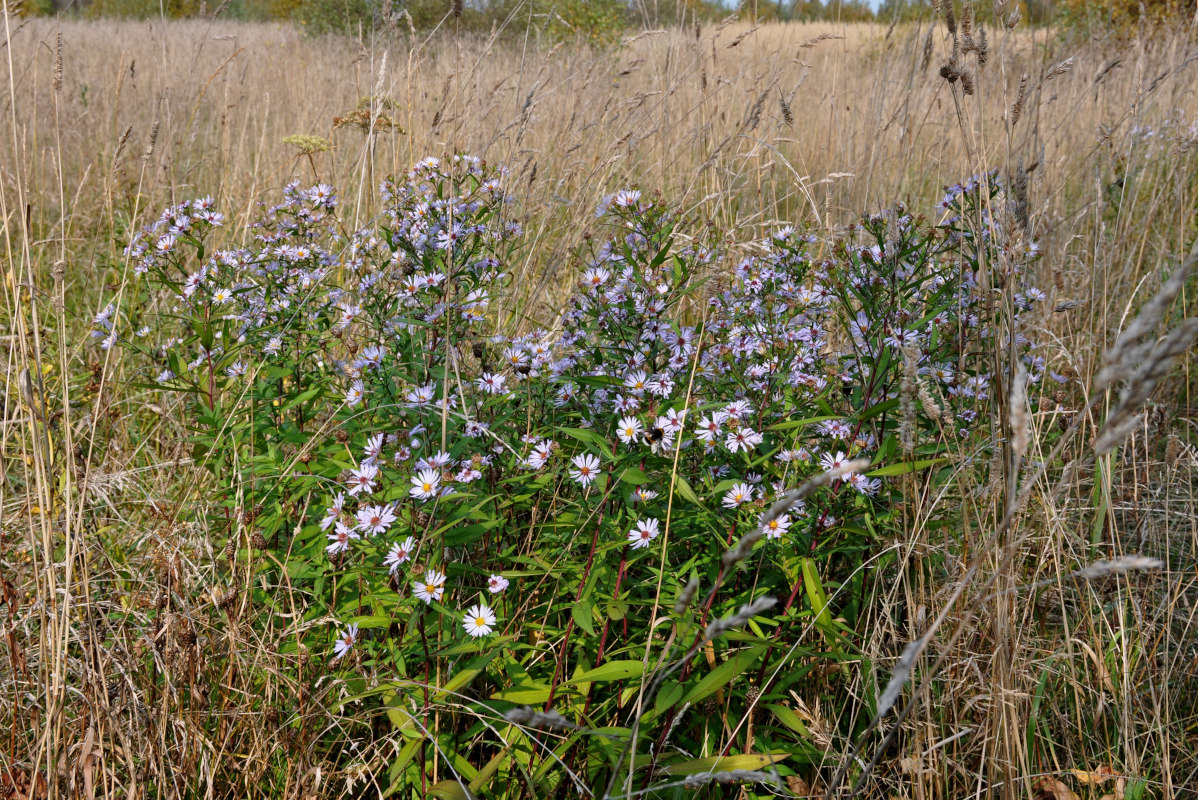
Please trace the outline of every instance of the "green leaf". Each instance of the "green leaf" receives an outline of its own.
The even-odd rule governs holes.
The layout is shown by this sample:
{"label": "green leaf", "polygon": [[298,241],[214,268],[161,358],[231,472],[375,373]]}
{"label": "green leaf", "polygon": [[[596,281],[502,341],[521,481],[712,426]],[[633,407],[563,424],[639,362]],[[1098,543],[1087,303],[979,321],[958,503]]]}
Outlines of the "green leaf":
{"label": "green leaf", "polygon": [[532,705],[546,702],[549,697],[550,690],[548,686],[532,685],[517,685],[492,694],[492,699],[502,700],[519,704]]}
{"label": "green leaf", "polygon": [[439,689],[440,693],[459,692],[468,685],[480,674],[484,671],[486,667],[499,651],[495,650],[472,661],[457,673]]}
{"label": "green leaf", "polygon": [[584,683],[616,681],[639,676],[643,674],[643,665],[641,661],[626,660],[608,662],[585,672],[566,682],[565,685]]}
{"label": "green leaf", "polygon": [[699,497],[687,479],[682,474],[674,474],[674,480],[675,490],[686,500],[698,506],[703,505]]}
{"label": "green leaf", "polygon": [[439,782],[433,786],[428,791],[427,796],[438,798],[442,800],[474,800],[474,796],[467,791],[459,782],[455,780],[448,779]]}
{"label": "green leaf", "polygon": [[942,457],[938,458],[897,463],[866,473],[870,477],[882,477],[912,473],[942,463],[947,462],[948,458]]}
{"label": "green leaf", "polygon": [[767,645],[760,645],[740,652],[731,659],[718,666],[700,680],[684,698],[684,702],[693,704],[714,693],[748,670],[764,653]]}
{"label": "green leaf", "polygon": [[637,485],[647,484],[650,480],[648,475],[640,469],[636,467],[629,467],[623,471],[620,477],[621,482]]}
{"label": "green leaf", "polygon": [[824,415],[820,416],[812,417],[796,420],[787,420],[767,427],[766,430],[775,431],[781,431],[809,425],[819,422],[836,419],[841,419],[841,417],[834,415]]}
{"label": "green leaf", "polygon": [[575,623],[593,637],[595,633],[593,617],[592,613],[593,605],[589,602],[585,600],[580,600],[572,605],[571,612]]}
{"label": "green leaf", "polygon": [[766,706],[783,725],[797,733],[805,739],[810,739],[811,735],[809,730],[806,725],[794,710],[786,706],[778,704],[770,704]]}
{"label": "green leaf", "polygon": [[900,400],[896,399],[888,400],[874,405],[863,411],[859,416],[859,421],[864,422],[874,417],[890,411],[897,408]]}
{"label": "green leaf", "polygon": [[677,775],[685,775],[740,770],[759,770],[772,764],[778,763],[788,758],[791,754],[784,752],[766,754],[740,754],[721,757],[717,756],[678,762],[664,766],[663,771],[668,774]]}

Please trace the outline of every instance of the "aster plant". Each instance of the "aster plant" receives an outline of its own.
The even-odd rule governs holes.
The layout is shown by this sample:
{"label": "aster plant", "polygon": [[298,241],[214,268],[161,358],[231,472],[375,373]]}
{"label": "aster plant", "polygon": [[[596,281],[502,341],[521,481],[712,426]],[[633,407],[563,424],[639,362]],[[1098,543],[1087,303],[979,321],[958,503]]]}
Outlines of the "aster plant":
{"label": "aster plant", "polygon": [[[951,188],[933,225],[898,207],[876,215],[831,242],[786,225],[756,241],[738,242],[633,189],[617,192],[600,203],[598,224],[608,232],[577,252],[578,284],[551,328],[509,329],[510,270],[523,244],[504,172],[468,156],[424,160],[380,188],[382,210],[369,227],[348,231],[332,187],[291,185],[239,239],[207,199],[170,207],[128,250],[142,281],[133,299],[96,317],[97,343],[138,352],[152,390],[181,395],[189,413],[194,459],[209,475],[207,500],[194,507],[223,554],[215,580],[252,587],[255,624],[280,652],[300,655],[280,703],[295,710],[286,723],[335,771],[363,753],[385,789],[404,797],[459,790],[499,797],[547,797],[619,786],[673,793],[671,778],[709,774],[721,754],[750,752],[742,778],[750,783],[818,772],[830,744],[852,741],[869,719],[868,703],[816,737],[790,706],[794,694],[820,691],[828,664],[873,674],[877,667],[859,650],[871,577],[904,568],[895,552],[905,500],[946,480],[992,414],[996,315],[977,285],[978,270],[1001,263],[1017,289],[1001,330],[1016,330],[1041,296],[1022,280],[1035,251],[1002,229],[1002,188],[993,174]],[[316,728],[298,709],[314,695],[333,713],[388,723]],[[1025,339],[1009,346],[1032,382],[1052,378]]]}

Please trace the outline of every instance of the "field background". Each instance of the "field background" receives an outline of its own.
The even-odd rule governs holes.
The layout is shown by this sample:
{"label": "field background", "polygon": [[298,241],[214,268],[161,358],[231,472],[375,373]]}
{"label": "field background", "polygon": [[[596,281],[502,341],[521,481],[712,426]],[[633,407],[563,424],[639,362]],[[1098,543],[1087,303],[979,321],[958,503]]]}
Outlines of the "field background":
{"label": "field background", "polygon": [[[132,233],[166,204],[211,194],[235,227],[292,180],[335,184],[345,219],[366,225],[379,180],[424,156],[468,152],[511,167],[532,246],[516,273],[521,292],[504,310],[507,327],[550,326],[574,276],[570,253],[594,227],[594,205],[606,193],[633,184],[729,231],[764,230],[786,220],[834,235],[866,213],[899,202],[931,217],[945,186],[986,170],[1029,175],[1030,226],[1045,251],[1039,284],[1048,294],[1039,356],[1078,384],[1036,426],[1052,426],[1090,400],[1077,394],[1096,370],[1100,352],[1195,244],[1198,189],[1198,53],[1191,29],[1155,30],[1120,40],[1075,42],[1047,29],[991,30],[990,58],[967,97],[936,74],[948,48],[944,24],[712,24],[631,35],[618,47],[454,33],[452,19],[430,35],[385,28],[364,38],[308,37],[294,25],[211,21],[76,21],[6,17],[0,179],[5,297],[0,364],[4,374],[0,551],[6,637],[0,637],[0,769],[12,786],[34,760],[110,796],[135,795],[148,774],[173,776],[180,796],[199,796],[211,774],[235,774],[254,752],[228,752],[219,740],[196,741],[194,754],[166,749],[173,698],[155,692],[154,679],[68,656],[90,635],[82,621],[111,607],[150,617],[164,562],[177,564],[197,608],[213,601],[215,545],[200,530],[172,523],[179,508],[201,492],[182,446],[185,420],[134,385],[119,358],[86,338],[92,316],[124,290],[128,267],[121,250]],[[1059,492],[1046,490],[1010,540],[1020,548],[1010,582],[1063,575],[1092,560],[1142,552],[1166,560],[1151,577],[1117,577],[1012,597],[978,620],[951,652],[946,690],[918,711],[905,751],[893,764],[911,797],[1028,796],[1039,777],[1104,767],[1147,778],[1143,796],[1180,797],[1198,785],[1198,660],[1193,355],[1172,376],[1123,452]],[[891,659],[946,600],[942,586],[902,585],[878,596],[870,651]],[[57,448],[76,466],[63,471],[38,451],[37,401],[21,388],[31,374],[65,415]],[[948,503],[982,520],[993,516],[992,497],[928,498],[902,547],[913,557],[939,546],[918,523]],[[139,724],[108,726],[102,713],[63,714],[71,703],[100,708],[130,694],[145,704]],[[952,709],[985,709],[983,728],[951,740]],[[132,630],[111,663],[134,664],[147,645]],[[384,115],[371,132],[337,122],[361,107]],[[325,137],[331,148],[305,155],[287,136]],[[1075,778],[1068,784],[1085,798],[1113,791]],[[271,663],[247,640],[244,667]],[[124,769],[135,752],[151,755],[141,773]],[[230,726],[260,724],[230,709]],[[962,770],[959,763],[985,763],[985,775]],[[242,793],[254,792],[253,769],[246,769]],[[257,746],[276,746],[267,730]]]}

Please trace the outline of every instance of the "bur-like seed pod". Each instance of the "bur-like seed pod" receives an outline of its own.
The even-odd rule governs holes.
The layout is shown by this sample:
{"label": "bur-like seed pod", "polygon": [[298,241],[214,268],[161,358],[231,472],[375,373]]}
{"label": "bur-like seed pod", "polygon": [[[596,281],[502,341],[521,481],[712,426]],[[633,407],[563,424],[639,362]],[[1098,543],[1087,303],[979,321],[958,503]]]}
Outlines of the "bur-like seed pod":
{"label": "bur-like seed pod", "polygon": [[464,0],[452,0],[452,4],[451,9],[452,17],[456,19],[461,17],[464,9]]}
{"label": "bur-like seed pod", "polygon": [[1180,458],[1182,450],[1181,441],[1176,434],[1169,434],[1166,442],[1165,459],[1167,465],[1173,465],[1177,463]]}
{"label": "bur-like seed pod", "polygon": [[974,78],[972,73],[969,69],[965,69],[960,72],[960,78],[964,94],[969,95],[973,95],[975,90]]}

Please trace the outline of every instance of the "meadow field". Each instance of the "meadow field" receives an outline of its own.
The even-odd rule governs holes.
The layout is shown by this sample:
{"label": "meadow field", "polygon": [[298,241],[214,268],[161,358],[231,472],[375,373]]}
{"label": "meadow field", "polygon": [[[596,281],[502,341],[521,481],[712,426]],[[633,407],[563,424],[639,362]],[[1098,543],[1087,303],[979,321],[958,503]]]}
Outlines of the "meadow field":
{"label": "meadow field", "polygon": [[1192,24],[1081,42],[1000,11],[1011,25],[972,23],[968,12],[894,25],[725,22],[631,33],[615,47],[507,33],[414,32],[398,17],[353,37],[307,36],[299,25],[4,17],[0,185],[4,401],[0,458],[0,798],[69,797],[576,797],[1179,798],[1198,795],[1198,435],[1193,402],[1198,214],[1198,43]]}

